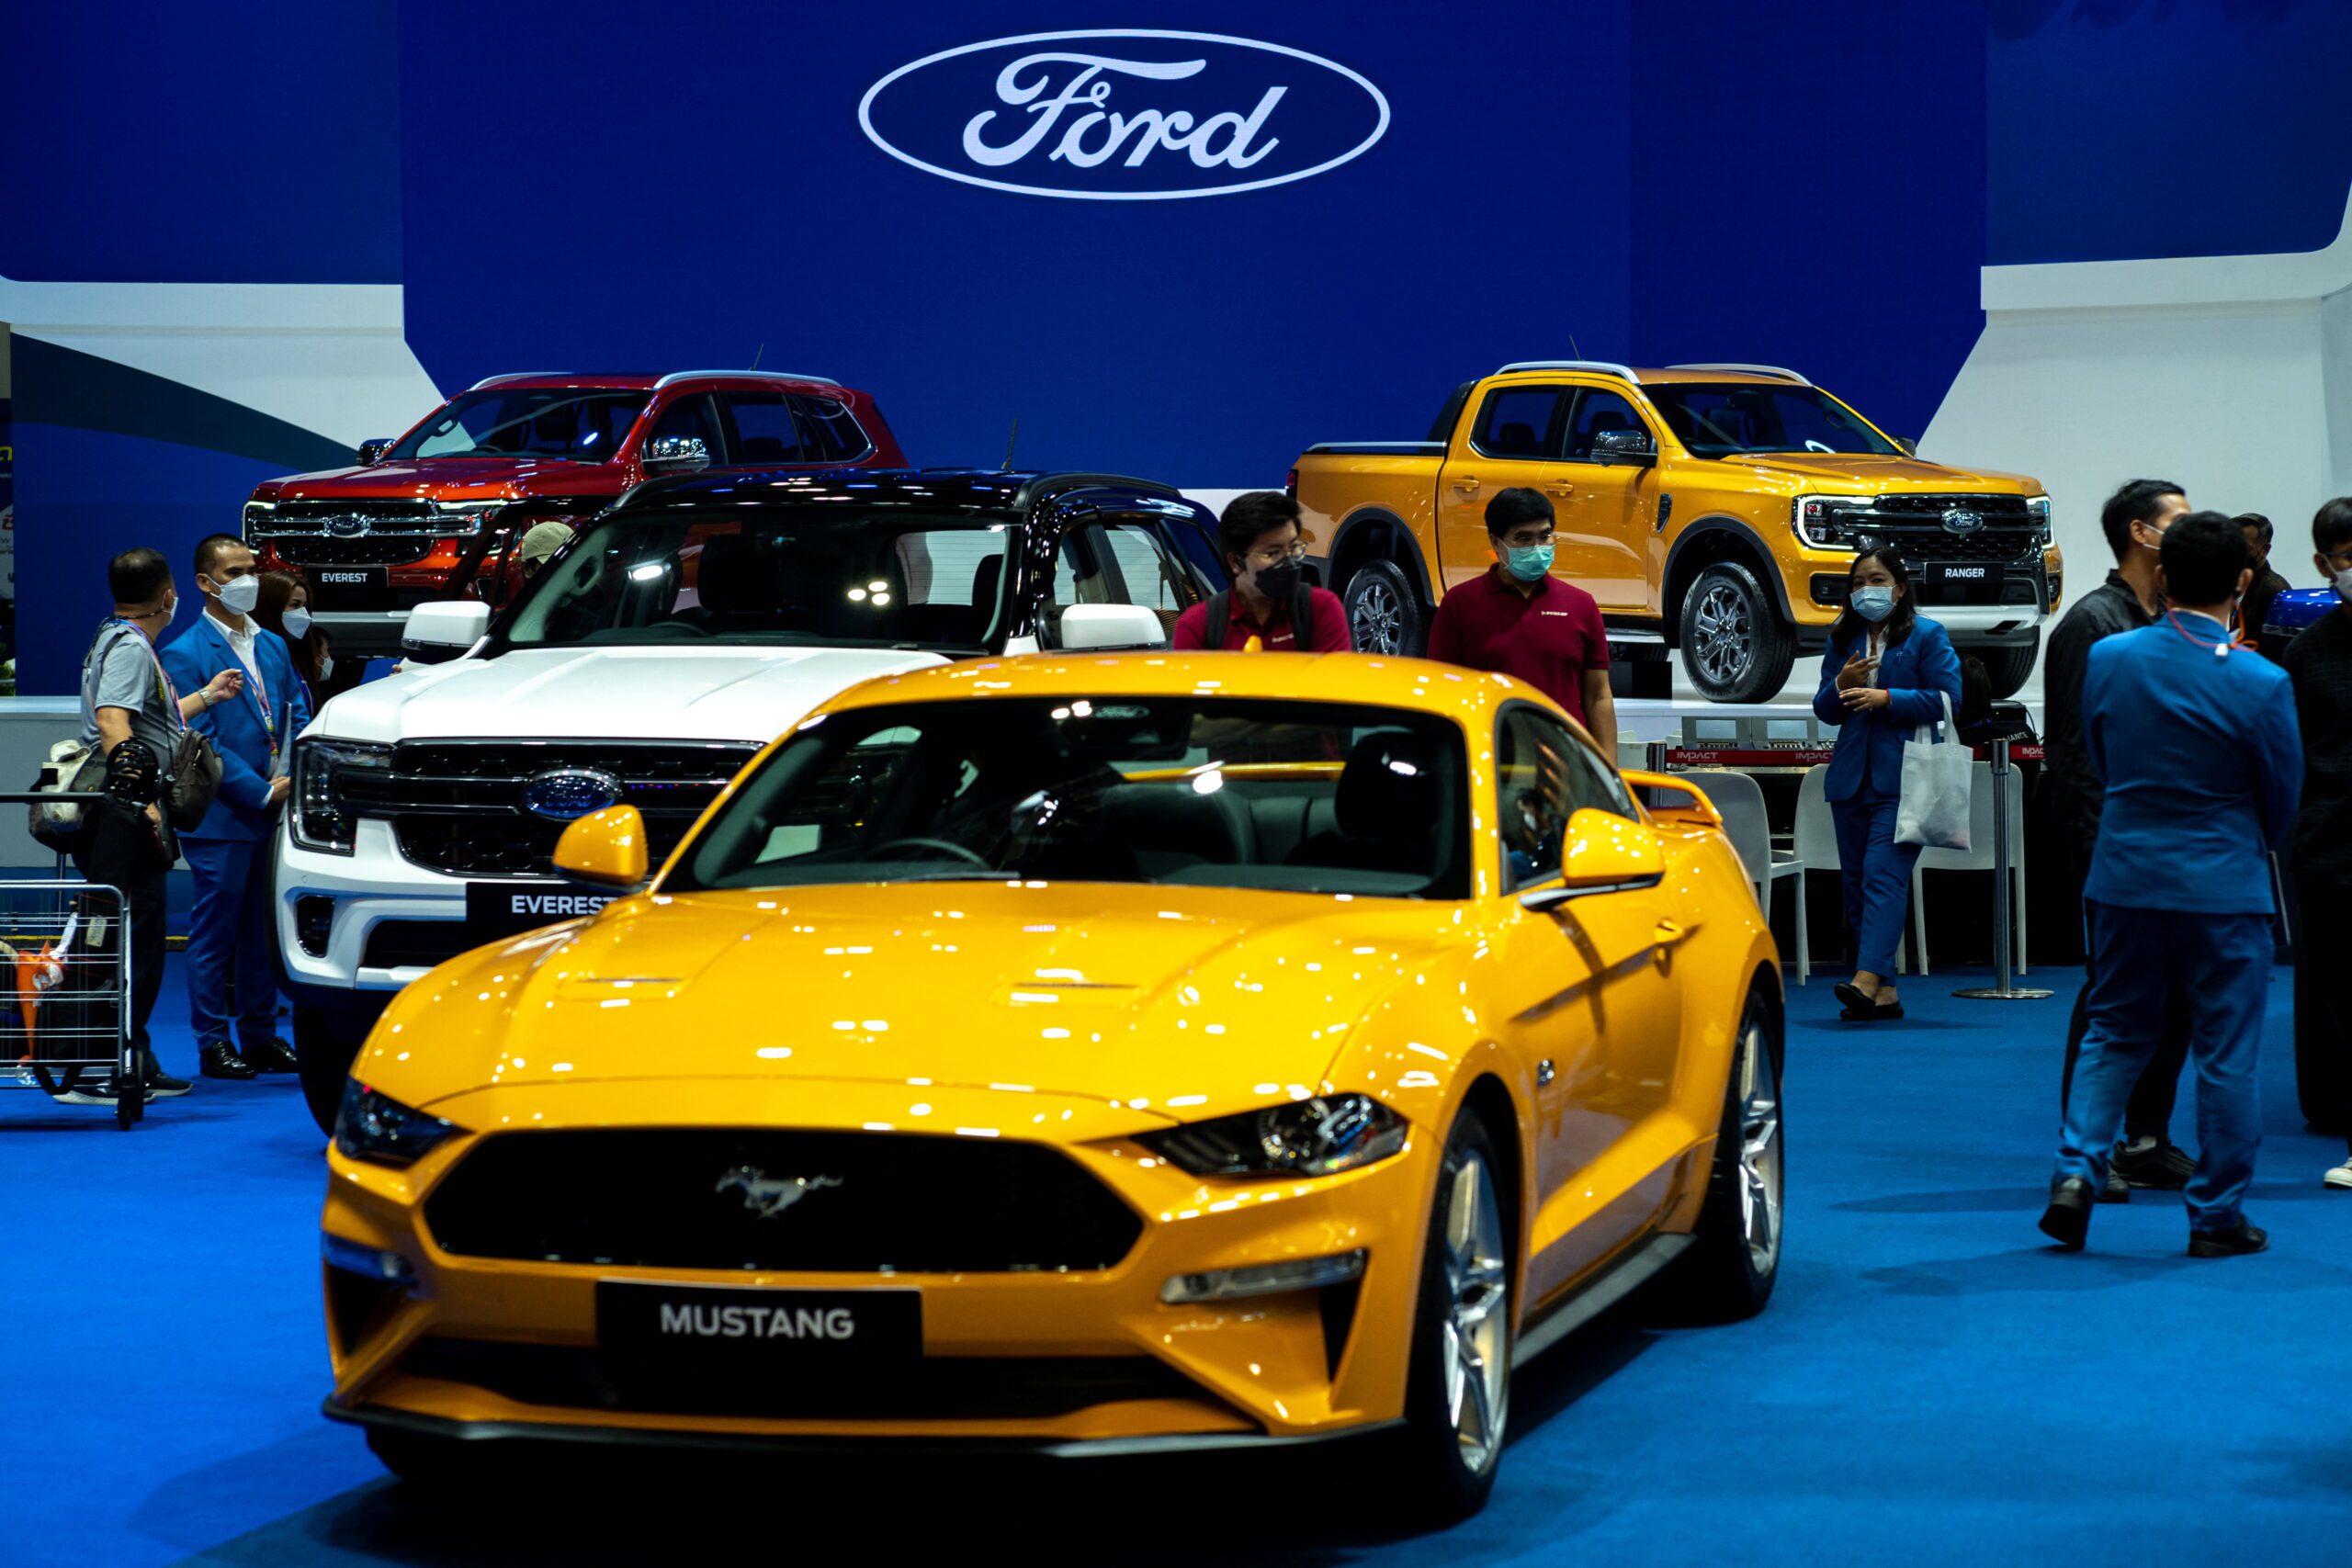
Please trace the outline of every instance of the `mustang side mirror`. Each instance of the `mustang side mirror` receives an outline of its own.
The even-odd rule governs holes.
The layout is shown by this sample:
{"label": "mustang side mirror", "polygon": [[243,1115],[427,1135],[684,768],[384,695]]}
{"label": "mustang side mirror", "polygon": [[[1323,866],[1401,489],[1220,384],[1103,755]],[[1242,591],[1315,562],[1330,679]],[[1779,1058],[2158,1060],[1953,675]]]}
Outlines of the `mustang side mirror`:
{"label": "mustang side mirror", "polygon": [[649,872],[644,824],[639,811],[632,806],[616,805],[575,819],[562,831],[552,858],[557,872],[569,878],[604,889],[633,890],[645,882]]}
{"label": "mustang side mirror", "polygon": [[708,446],[702,438],[690,436],[657,437],[647,444],[641,464],[650,472],[682,472],[700,470],[709,466]]}
{"label": "mustang side mirror", "polygon": [[491,617],[491,606],[477,600],[430,601],[413,609],[402,627],[401,643],[404,657],[418,663],[444,662],[461,656],[473,648],[486,633]]}
{"label": "mustang side mirror", "polygon": [[380,461],[383,454],[393,443],[394,438],[375,438],[361,442],[356,450],[359,466],[372,466]]}
{"label": "mustang side mirror", "polygon": [[1159,615],[1147,606],[1117,604],[1078,604],[1066,606],[1058,619],[1059,648],[1064,651],[1148,649],[1164,648],[1168,642]]}
{"label": "mustang side mirror", "polygon": [[1623,464],[1651,466],[1657,460],[1655,441],[1646,430],[1620,429],[1600,431],[1593,436],[1590,454],[1594,460],[1609,465]]}
{"label": "mustang side mirror", "polygon": [[1519,897],[1522,906],[1532,910],[1545,911],[1575,898],[1655,887],[1663,881],[1665,863],[1661,838],[1651,827],[1595,808],[1578,808],[1569,818],[1564,838],[1561,882],[1532,888]]}

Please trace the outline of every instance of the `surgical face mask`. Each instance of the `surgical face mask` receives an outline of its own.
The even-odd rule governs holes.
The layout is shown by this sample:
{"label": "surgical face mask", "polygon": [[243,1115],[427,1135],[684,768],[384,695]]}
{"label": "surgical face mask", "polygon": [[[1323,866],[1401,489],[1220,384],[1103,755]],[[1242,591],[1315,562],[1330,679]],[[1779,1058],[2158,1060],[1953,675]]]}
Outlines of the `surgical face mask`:
{"label": "surgical face mask", "polygon": [[1555,558],[1555,545],[1548,542],[1541,545],[1527,547],[1503,547],[1502,554],[1506,569],[1513,577],[1521,581],[1537,581],[1549,572]]}
{"label": "surgical face mask", "polygon": [[248,615],[256,606],[261,584],[257,576],[249,574],[222,583],[218,595],[224,609],[240,615]]}
{"label": "surgical face mask", "polygon": [[319,667],[319,679],[322,682],[332,676],[334,661],[331,655],[322,656]]}
{"label": "surgical face mask", "polygon": [[1296,562],[1286,560],[1274,565],[1261,565],[1255,569],[1254,576],[1257,591],[1267,598],[1278,601],[1287,601],[1295,595],[1301,580],[1301,569]]}
{"label": "surgical face mask", "polygon": [[1895,593],[1892,586],[1873,585],[1852,590],[1849,601],[1854,612],[1873,624],[1883,622],[1891,614],[1895,604]]}
{"label": "surgical face mask", "polygon": [[308,610],[300,606],[288,608],[284,613],[282,619],[285,631],[288,637],[299,641],[306,637],[311,626],[312,618]]}
{"label": "surgical face mask", "polygon": [[2352,567],[2332,573],[2332,584],[2339,599],[2347,603],[2352,603]]}

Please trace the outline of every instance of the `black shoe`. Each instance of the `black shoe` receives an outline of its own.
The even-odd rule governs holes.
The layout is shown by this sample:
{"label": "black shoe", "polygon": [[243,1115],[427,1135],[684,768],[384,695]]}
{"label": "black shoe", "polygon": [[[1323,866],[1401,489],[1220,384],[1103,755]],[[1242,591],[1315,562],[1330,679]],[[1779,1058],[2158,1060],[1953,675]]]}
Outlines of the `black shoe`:
{"label": "black shoe", "polygon": [[247,1043],[243,1046],[242,1055],[244,1061],[259,1072],[268,1074],[291,1074],[299,1072],[299,1063],[291,1046],[282,1039],[274,1036],[258,1043]]}
{"label": "black shoe", "polygon": [[2038,1226],[2064,1250],[2081,1250],[2086,1244],[2091,1208],[2095,1201],[2095,1189],[2086,1179],[2066,1176],[2052,1182],[2050,1202]]}
{"label": "black shoe", "polygon": [[2206,1231],[2192,1229],[2188,1250],[2191,1258],[2219,1258],[2257,1253],[2267,1248],[2268,1238],[2266,1231],[2242,1220],[2236,1226],[2223,1230]]}
{"label": "black shoe", "polygon": [[226,1042],[216,1042],[202,1046],[200,1052],[200,1071],[203,1077],[241,1081],[249,1080],[258,1076],[258,1070],[237,1055]]}
{"label": "black shoe", "polygon": [[143,1050],[138,1053],[141,1079],[144,1099],[151,1100],[183,1096],[190,1091],[191,1085],[187,1081],[163,1072],[153,1052]]}
{"label": "black shoe", "polygon": [[1833,987],[1833,993],[1845,1006],[1846,1011],[1844,1015],[1849,1019],[1871,1013],[1876,1005],[1873,997],[1863,992],[1850,982],[1839,982]]}
{"label": "black shoe", "polygon": [[2110,1165],[2106,1174],[2104,1186],[2097,1201],[2102,1204],[2129,1202],[2132,1188]]}
{"label": "black shoe", "polygon": [[2196,1169],[2196,1162],[2184,1151],[2163,1137],[2150,1136],[2118,1145],[2110,1156],[2110,1169],[2120,1174],[2132,1187],[2168,1191],[2182,1190]]}
{"label": "black shoe", "polygon": [[1898,1002],[1887,1004],[1871,1004],[1859,1007],[1849,1006],[1842,1010],[1839,1015],[1844,1021],[1864,1022],[1889,1021],[1901,1019],[1905,1016],[1902,1005]]}

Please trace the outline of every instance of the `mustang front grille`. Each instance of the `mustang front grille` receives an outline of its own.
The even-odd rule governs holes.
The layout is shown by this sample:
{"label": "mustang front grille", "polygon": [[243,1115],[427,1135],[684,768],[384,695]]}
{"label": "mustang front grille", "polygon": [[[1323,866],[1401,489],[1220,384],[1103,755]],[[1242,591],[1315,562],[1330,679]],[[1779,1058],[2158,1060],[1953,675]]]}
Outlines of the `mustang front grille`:
{"label": "mustang front grille", "polygon": [[453,1255],[594,1266],[799,1272],[975,1272],[1098,1270],[1118,1264],[1141,1235],[1141,1218],[1074,1161],[1046,1145],[967,1136],[735,1128],[724,1129],[576,1129],[503,1134],[486,1138],[435,1188],[424,1208],[435,1244]]}

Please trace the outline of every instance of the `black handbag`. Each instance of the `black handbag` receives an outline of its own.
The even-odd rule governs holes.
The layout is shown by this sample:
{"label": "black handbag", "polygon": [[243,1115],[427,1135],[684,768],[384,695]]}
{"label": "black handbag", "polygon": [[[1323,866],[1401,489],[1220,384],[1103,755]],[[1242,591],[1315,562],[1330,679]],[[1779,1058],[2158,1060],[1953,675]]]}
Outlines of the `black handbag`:
{"label": "black handbag", "polygon": [[222,761],[208,738],[189,727],[182,729],[171,758],[162,773],[159,805],[174,828],[186,832],[200,825],[217,796],[223,772]]}

